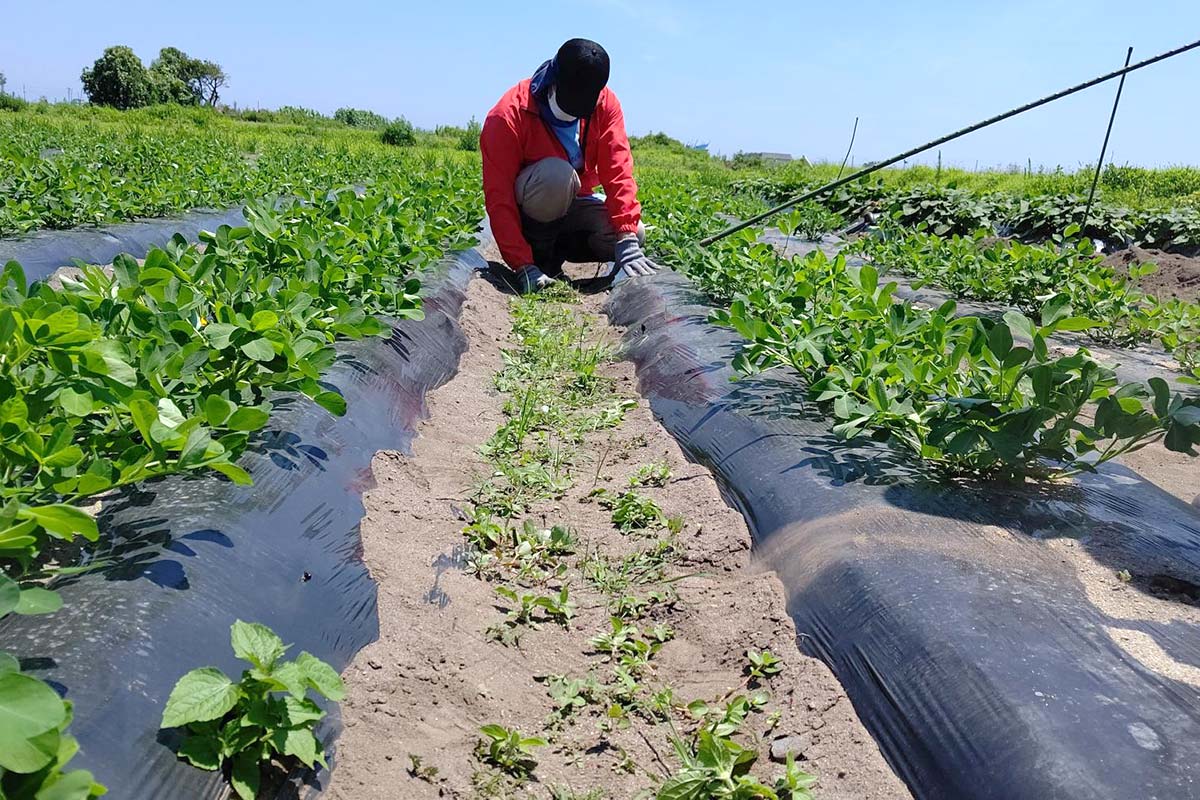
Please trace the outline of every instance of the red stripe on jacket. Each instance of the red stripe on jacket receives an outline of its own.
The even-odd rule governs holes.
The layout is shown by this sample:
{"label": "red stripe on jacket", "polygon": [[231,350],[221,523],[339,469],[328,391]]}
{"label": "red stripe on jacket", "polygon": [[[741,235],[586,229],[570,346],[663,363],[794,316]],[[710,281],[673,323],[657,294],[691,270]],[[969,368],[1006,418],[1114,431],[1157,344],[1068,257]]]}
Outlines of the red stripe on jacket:
{"label": "red stripe on jacket", "polygon": [[[533,263],[532,251],[523,234],[515,193],[516,177],[523,168],[539,160],[552,157],[568,159],[565,149],[540,115],[536,101],[530,94],[528,78],[505,93],[486,117],[481,134],[480,147],[482,156],[485,203],[493,232],[505,263],[514,270]],[[585,161],[581,176],[581,196],[591,194],[596,186],[602,186],[606,196],[606,206],[617,233],[635,233],[641,216],[633,170],[633,161],[620,104],[615,94],[607,88],[601,92],[595,111],[589,120],[580,120],[581,127],[586,133]]]}

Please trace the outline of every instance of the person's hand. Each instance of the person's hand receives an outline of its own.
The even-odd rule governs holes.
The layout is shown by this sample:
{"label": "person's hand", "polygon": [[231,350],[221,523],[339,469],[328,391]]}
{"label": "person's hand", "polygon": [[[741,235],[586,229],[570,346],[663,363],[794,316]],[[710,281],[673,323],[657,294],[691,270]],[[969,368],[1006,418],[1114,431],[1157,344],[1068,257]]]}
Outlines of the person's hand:
{"label": "person's hand", "polygon": [[522,295],[540,291],[553,284],[557,281],[546,275],[536,265],[527,265],[516,271],[516,288]]}
{"label": "person's hand", "polygon": [[636,236],[631,235],[617,241],[615,245],[614,278],[614,283],[618,283],[628,278],[648,276],[656,273],[659,267],[646,256]]}

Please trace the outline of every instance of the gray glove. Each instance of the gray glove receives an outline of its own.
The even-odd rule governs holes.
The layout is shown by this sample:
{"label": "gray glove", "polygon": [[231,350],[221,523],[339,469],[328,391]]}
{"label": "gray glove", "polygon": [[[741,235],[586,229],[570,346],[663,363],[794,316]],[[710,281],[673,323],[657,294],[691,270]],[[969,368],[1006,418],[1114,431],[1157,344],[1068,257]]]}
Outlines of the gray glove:
{"label": "gray glove", "polygon": [[614,283],[618,283],[628,278],[647,276],[656,273],[659,267],[646,256],[636,236],[630,236],[618,240],[615,244]]}
{"label": "gray glove", "polygon": [[516,288],[522,294],[527,294],[539,291],[555,283],[556,280],[546,275],[536,265],[527,265],[516,271]]}

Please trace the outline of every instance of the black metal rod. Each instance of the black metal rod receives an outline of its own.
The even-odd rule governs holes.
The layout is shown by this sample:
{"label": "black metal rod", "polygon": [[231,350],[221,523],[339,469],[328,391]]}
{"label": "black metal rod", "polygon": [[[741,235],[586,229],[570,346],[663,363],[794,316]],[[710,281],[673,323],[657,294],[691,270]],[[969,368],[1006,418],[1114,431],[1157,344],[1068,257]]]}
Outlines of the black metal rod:
{"label": "black metal rod", "polygon": [[841,178],[842,175],[851,155],[856,136],[858,124],[859,124],[859,117],[856,116],[854,123],[850,140],[846,154],[839,169],[838,178]]}
{"label": "black metal rod", "polygon": [[[1116,93],[1112,110],[1091,185],[1082,221],[1083,229],[1087,226],[1101,173],[1106,153],[1127,74],[1122,74]],[[1125,67],[1129,66],[1133,50],[1131,45],[1126,52]]]}
{"label": "black metal rod", "polygon": [[964,128],[838,179],[818,188],[798,195],[785,202],[749,219],[729,227],[718,233],[701,240],[700,244],[706,246],[769,218],[774,215],[795,205],[928,150],[1001,121],[1110,80],[1200,47],[1200,39],[1190,43],[1147,59],[1136,64],[1100,76]]}

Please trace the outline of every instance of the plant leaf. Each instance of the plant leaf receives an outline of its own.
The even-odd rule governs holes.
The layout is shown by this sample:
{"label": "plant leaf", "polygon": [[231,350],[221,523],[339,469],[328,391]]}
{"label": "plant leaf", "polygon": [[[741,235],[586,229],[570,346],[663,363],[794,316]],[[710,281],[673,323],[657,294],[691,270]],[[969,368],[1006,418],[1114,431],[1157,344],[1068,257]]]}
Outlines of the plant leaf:
{"label": "plant leaf", "polygon": [[297,758],[308,767],[312,768],[316,762],[325,763],[320,744],[310,730],[306,728],[293,728],[274,731],[272,738],[272,742],[278,752]]}
{"label": "plant leaf", "polygon": [[177,751],[178,756],[185,759],[195,767],[213,772],[221,767],[221,742],[215,734],[203,734],[193,733],[188,735]]}
{"label": "plant leaf", "polygon": [[79,508],[64,504],[20,508],[17,517],[33,520],[52,534],[68,540],[78,534],[91,541],[96,541],[99,537],[99,531],[95,519]]}
{"label": "plant leaf", "polygon": [[230,780],[232,787],[242,800],[256,800],[261,782],[261,768],[255,753],[251,751],[244,751],[234,756],[232,766]]}
{"label": "plant leaf", "polygon": [[21,590],[20,599],[15,609],[15,613],[19,615],[36,615],[52,613],[60,609],[64,603],[61,596],[55,591],[39,587],[34,587]]}
{"label": "plant leaf", "polygon": [[253,407],[244,407],[236,410],[228,419],[225,425],[229,430],[238,431],[255,431],[261,429],[267,422],[269,418],[268,413],[259,408]]}
{"label": "plant leaf", "polygon": [[222,672],[215,668],[208,667],[193,670],[181,677],[171,692],[164,709],[161,728],[179,727],[191,723],[220,719],[236,705],[241,694],[239,688]]}
{"label": "plant leaf", "polygon": [[346,413],[347,407],[346,401],[342,395],[332,391],[325,391],[316,395],[313,400],[335,416],[342,416]]}
{"label": "plant leaf", "polygon": [[266,672],[270,672],[279,658],[284,654],[286,648],[279,636],[266,626],[258,623],[248,623],[237,619],[231,629],[231,644],[235,654],[239,658],[250,662]]}
{"label": "plant leaf", "polygon": [[687,771],[669,778],[660,786],[656,796],[656,800],[708,800],[711,796],[709,792],[709,788],[712,782],[706,772],[696,771]]}
{"label": "plant leaf", "polygon": [[257,338],[246,343],[241,346],[241,351],[248,357],[256,361],[263,362],[271,361],[275,357],[276,353],[270,342],[264,338]]}
{"label": "plant leaf", "polygon": [[340,675],[329,665],[307,652],[302,652],[294,661],[302,670],[312,688],[329,699],[336,702],[344,699],[345,695],[344,685]]}

